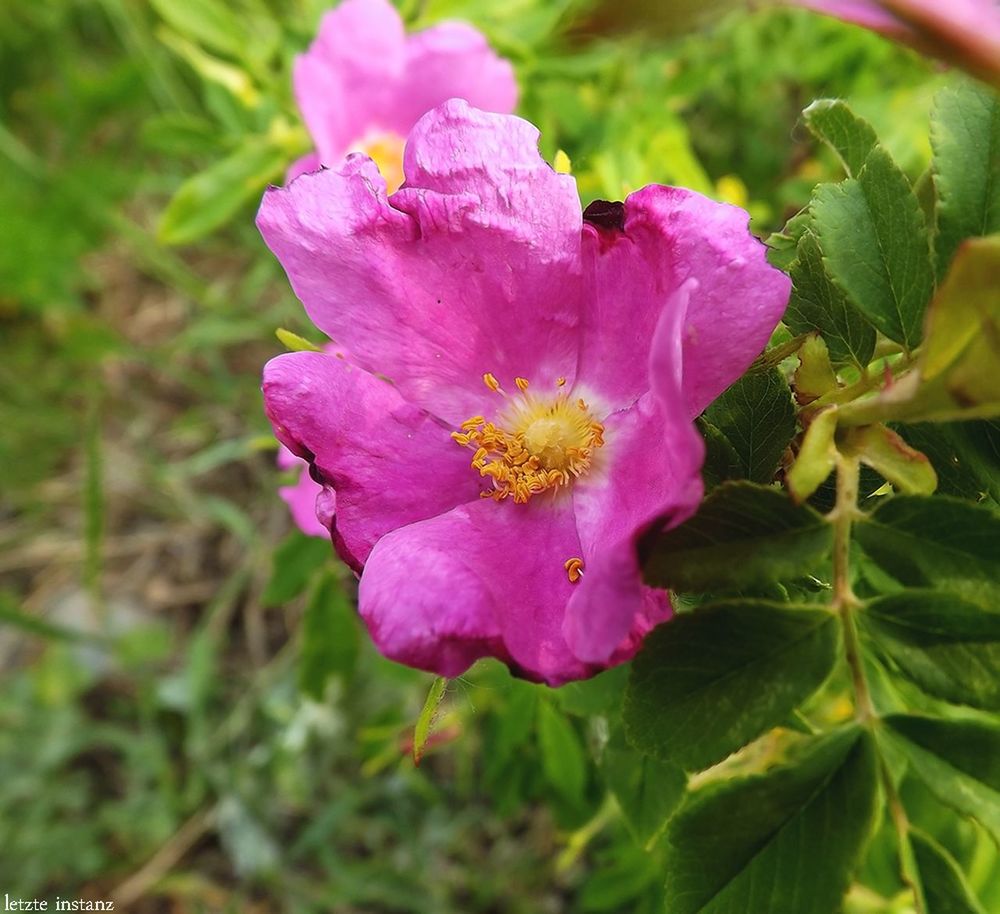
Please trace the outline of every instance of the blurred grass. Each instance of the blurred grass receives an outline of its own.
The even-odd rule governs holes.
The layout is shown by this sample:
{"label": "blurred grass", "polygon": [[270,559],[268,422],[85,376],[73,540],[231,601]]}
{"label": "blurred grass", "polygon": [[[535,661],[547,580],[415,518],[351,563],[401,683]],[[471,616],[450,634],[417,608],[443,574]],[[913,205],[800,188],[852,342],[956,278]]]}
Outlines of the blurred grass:
{"label": "blurred grass", "polygon": [[[587,687],[540,693],[487,663],[449,689],[419,769],[409,759],[412,732],[431,679],[379,659],[358,632],[358,655],[300,661],[301,618],[332,619],[345,634],[355,621],[336,608],[352,597],[346,575],[289,529],[257,388],[260,366],[277,351],[276,326],[317,339],[251,224],[258,193],[303,142],[289,88],[289,61],[308,41],[324,5],[318,0],[242,0],[216,22],[210,0],[56,0],[0,6],[0,611],[0,887],[11,894],[116,897],[136,911],[655,911],[659,876],[621,827],[588,758]],[[525,115],[541,126],[543,153],[568,152],[584,198],[616,198],[648,181],[677,182],[749,206],[759,232],[779,226],[837,166],[795,127],[799,110],[816,95],[847,95],[872,121],[914,178],[926,165],[926,108],[939,76],[917,58],[859,30],[791,11],[723,17],[704,33],[605,31],[600,4],[570,0],[415,0],[402,6],[414,24],[456,15],[475,21],[518,66]],[[275,145],[237,194],[220,165],[269,137]],[[160,221],[173,193],[197,179],[172,240],[199,244],[167,248]]]}

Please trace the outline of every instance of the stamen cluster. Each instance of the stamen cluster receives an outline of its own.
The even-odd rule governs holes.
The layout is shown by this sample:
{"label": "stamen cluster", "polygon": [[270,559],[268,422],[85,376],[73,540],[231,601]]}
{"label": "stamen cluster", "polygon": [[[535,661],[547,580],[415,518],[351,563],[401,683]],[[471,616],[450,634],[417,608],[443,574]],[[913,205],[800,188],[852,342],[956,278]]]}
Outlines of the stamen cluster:
{"label": "stamen cluster", "polygon": [[[478,414],[462,423],[460,432],[453,432],[452,436],[459,445],[475,449],[471,464],[484,477],[491,477],[492,486],[481,494],[498,502],[510,497],[518,504],[525,504],[536,494],[566,486],[589,469],[594,451],[603,445],[603,425],[592,417],[584,399],[573,401],[564,393],[550,399],[527,394],[528,381],[518,377],[516,384],[521,393],[493,423]],[[483,379],[490,390],[504,394],[494,376],[488,373]]]}

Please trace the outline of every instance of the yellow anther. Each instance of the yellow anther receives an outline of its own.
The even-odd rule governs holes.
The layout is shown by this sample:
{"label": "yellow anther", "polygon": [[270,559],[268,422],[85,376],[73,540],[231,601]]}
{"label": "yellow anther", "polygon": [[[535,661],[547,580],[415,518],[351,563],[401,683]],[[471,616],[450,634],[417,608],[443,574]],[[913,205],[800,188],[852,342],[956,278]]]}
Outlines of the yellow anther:
{"label": "yellow anther", "polygon": [[564,387],[566,383],[566,378],[564,377],[559,377],[556,383],[557,387]]}
{"label": "yellow anther", "polygon": [[578,557],[573,557],[564,561],[564,567],[567,572],[568,578],[571,583],[577,583],[581,578],[583,573],[584,563],[582,559]]}
{"label": "yellow anther", "polygon": [[[508,404],[494,422],[487,422],[483,416],[474,416],[461,424],[462,432],[452,432],[452,438],[460,445],[474,450],[471,465],[483,477],[491,480],[493,488],[485,494],[499,501],[512,497],[516,503],[526,503],[532,496],[564,487],[587,472],[596,449],[603,445],[603,425],[595,420],[583,399],[572,401],[565,393],[549,399],[528,393],[529,380],[520,377],[515,379],[520,394],[508,400]],[[493,374],[487,372],[483,379],[489,389],[499,391],[499,383]]]}

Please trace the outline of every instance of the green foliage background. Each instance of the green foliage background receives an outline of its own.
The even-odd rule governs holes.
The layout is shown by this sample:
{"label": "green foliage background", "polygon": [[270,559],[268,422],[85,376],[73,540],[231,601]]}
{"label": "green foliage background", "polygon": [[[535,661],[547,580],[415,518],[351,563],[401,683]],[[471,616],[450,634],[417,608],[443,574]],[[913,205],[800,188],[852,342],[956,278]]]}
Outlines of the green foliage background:
{"label": "green foliage background", "polygon": [[[909,366],[935,285],[953,302],[982,293],[974,279],[946,277],[961,239],[999,230],[996,204],[971,217],[999,166],[965,156],[999,130],[996,98],[871,34],[797,10],[734,11],[680,4],[654,19],[635,18],[635,5],[572,0],[409,0],[401,8],[412,28],[452,16],[472,20],[517,67],[524,115],[541,127],[544,154],[568,153],[584,199],[617,198],[648,182],[677,183],[744,206],[796,284],[791,307],[766,356],[698,420],[710,448],[705,478],[713,493],[696,519],[649,546],[647,577],[677,591],[678,618],[631,665],[554,691],[525,684],[488,662],[448,685],[378,658],[354,620],[352,582],[322,542],[291,532],[257,389],[260,365],[278,350],[276,326],[317,340],[251,223],[260,192],[309,146],[289,93],[290,62],[314,35],[321,0],[58,0],[0,6],[0,893],[117,899],[134,911],[448,912],[627,911],[834,912],[879,912],[1000,911],[1000,813],[998,655],[1000,432],[983,410],[970,422],[929,381],[907,407],[858,405],[828,385],[833,372],[855,393],[879,373]],[[856,501],[865,512],[837,557],[833,467],[864,459]],[[924,464],[893,462],[862,430],[884,420],[931,459],[939,487],[928,497]],[[844,628],[835,614],[838,566],[866,608]],[[851,677],[861,669],[880,723],[855,724]]]}

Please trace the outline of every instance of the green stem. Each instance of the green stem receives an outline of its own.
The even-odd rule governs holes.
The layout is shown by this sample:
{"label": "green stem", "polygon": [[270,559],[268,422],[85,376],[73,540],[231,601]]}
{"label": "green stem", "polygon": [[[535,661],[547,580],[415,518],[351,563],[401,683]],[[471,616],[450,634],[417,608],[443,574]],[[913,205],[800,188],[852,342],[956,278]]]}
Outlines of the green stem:
{"label": "green stem", "polygon": [[899,844],[900,870],[901,877],[913,895],[916,914],[926,914],[927,909],[914,853],[910,839],[910,824],[904,807],[884,758],[879,758],[880,776],[890,814]]}
{"label": "green stem", "polygon": [[857,503],[859,483],[859,461],[855,458],[838,455],[837,464],[837,495],[834,509],[828,517],[834,527],[833,561],[833,590],[832,607],[840,616],[843,628],[846,658],[851,672],[854,691],[856,716],[859,722],[866,724],[876,716],[865,675],[855,620],[852,613],[861,605],[850,585],[850,539],[852,523],[858,514]]}
{"label": "green stem", "polygon": [[[850,540],[852,524],[860,514],[857,505],[860,466],[857,459],[839,454],[837,460],[837,495],[834,509],[828,517],[834,527],[832,606],[839,615],[843,626],[846,659],[851,672],[855,703],[855,717],[862,726],[870,726],[878,720],[865,673],[854,613],[862,604],[853,592],[850,581]],[[926,914],[926,906],[909,834],[909,821],[885,760],[879,752],[880,777],[893,823],[898,836],[901,876],[913,894],[916,914]]]}

